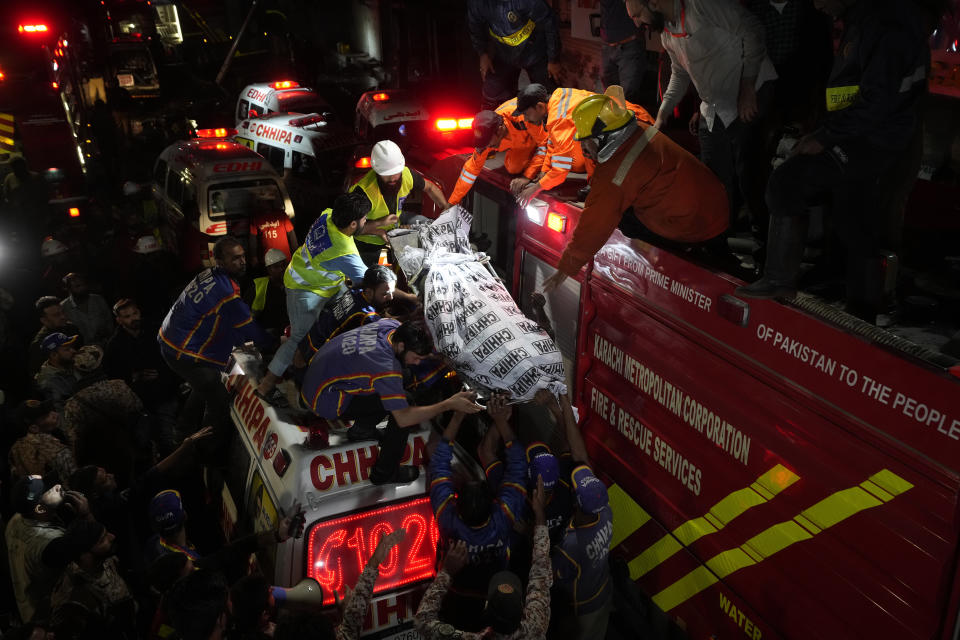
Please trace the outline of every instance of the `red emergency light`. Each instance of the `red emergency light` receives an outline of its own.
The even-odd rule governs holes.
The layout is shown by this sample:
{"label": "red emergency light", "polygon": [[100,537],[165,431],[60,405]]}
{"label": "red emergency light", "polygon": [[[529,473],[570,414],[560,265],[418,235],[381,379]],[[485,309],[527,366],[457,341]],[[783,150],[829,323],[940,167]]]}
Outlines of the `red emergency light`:
{"label": "red emergency light", "polygon": [[198,138],[223,138],[236,135],[238,130],[230,128],[214,128],[212,129],[201,129],[197,130],[196,134]]}
{"label": "red emergency light", "polygon": [[1,71],[0,72],[0,81],[1,81],[5,78],[5,74]]}
{"label": "red emergency light", "polygon": [[548,213],[546,220],[546,226],[550,229],[559,233],[563,233],[566,228],[566,217],[552,211]]}
{"label": "red emergency light", "polygon": [[439,535],[429,497],[414,500],[362,512],[314,525],[308,536],[308,576],[317,580],[323,588],[324,605],[334,604],[334,591],[340,591],[346,585],[354,585],[381,537],[402,528],[406,529],[406,536],[390,553],[386,561],[380,565],[379,577],[374,588],[374,594],[395,589],[400,586],[432,578],[437,574],[434,567],[435,551]]}
{"label": "red emergency light", "polygon": [[367,169],[371,168],[371,157],[362,157],[357,159],[354,166],[359,169]]}
{"label": "red emergency light", "polygon": [[51,82],[51,85],[54,90],[59,89],[59,85],[58,83],[54,81],[55,82]]}
{"label": "red emergency light", "polygon": [[287,123],[291,126],[303,127],[319,123],[325,123],[326,119],[321,114],[317,114],[313,115],[292,119]]}
{"label": "red emergency light", "polygon": [[80,209],[76,207],[71,207],[68,211],[69,217],[73,218],[77,218],[80,217]]}
{"label": "red emergency light", "polygon": [[272,82],[270,86],[275,89],[285,89],[292,88],[301,86],[297,82],[293,81],[286,80],[284,81],[278,81],[273,83]]}
{"label": "red emergency light", "polygon": [[23,33],[43,33],[48,31],[47,25],[43,24],[32,24],[28,25],[18,25],[18,32]]}
{"label": "red emergency light", "polygon": [[384,92],[377,92],[372,95],[372,100],[377,102],[388,101],[390,97],[388,93]]}
{"label": "red emergency light", "polygon": [[471,129],[472,127],[473,117],[469,118],[462,118],[458,119],[452,118],[440,118],[435,121],[435,127],[438,131],[445,132],[460,130]]}

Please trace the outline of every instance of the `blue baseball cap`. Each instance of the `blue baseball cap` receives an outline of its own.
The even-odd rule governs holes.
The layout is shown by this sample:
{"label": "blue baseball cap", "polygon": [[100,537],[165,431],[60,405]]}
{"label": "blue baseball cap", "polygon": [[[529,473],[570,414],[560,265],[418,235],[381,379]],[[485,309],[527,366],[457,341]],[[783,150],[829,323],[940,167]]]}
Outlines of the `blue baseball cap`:
{"label": "blue baseball cap", "polygon": [[182,503],[180,493],[175,490],[165,490],[156,494],[151,501],[149,508],[150,521],[154,529],[162,535],[168,535],[177,531],[186,519],[186,515]]}
{"label": "blue baseball cap", "polygon": [[51,353],[61,347],[67,345],[71,345],[77,340],[77,336],[69,336],[60,332],[54,332],[45,337],[41,343],[41,348],[44,353]]}
{"label": "blue baseball cap", "polygon": [[600,512],[609,504],[609,500],[606,486],[594,474],[591,468],[585,464],[574,469],[571,476],[578,504],[581,510],[587,513],[596,514]]}
{"label": "blue baseball cap", "polygon": [[545,491],[550,491],[554,489],[559,478],[559,464],[547,445],[541,442],[534,442],[527,447],[526,452],[528,464],[528,475],[530,483],[535,486],[538,476],[542,477]]}

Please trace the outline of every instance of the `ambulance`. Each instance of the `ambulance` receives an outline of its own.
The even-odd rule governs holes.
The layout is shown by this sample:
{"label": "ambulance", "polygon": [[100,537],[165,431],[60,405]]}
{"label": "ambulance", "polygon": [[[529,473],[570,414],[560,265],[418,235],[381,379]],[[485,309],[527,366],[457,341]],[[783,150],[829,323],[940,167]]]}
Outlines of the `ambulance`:
{"label": "ambulance", "polygon": [[265,158],[276,171],[286,177],[293,176],[329,190],[339,191],[342,185],[346,165],[356,143],[353,133],[324,114],[314,112],[303,114],[282,112],[244,119],[239,123],[233,140],[250,148]]}
{"label": "ambulance", "polygon": [[276,113],[320,114],[325,117],[327,122],[332,122],[334,118],[330,105],[311,88],[303,87],[297,82],[289,80],[266,83],[249,84],[241,93],[236,106],[236,121],[237,127],[246,120]]}
{"label": "ambulance", "polygon": [[[322,588],[324,608],[335,606],[334,591],[342,595],[345,587],[353,588],[381,536],[403,527],[407,533],[380,570],[362,633],[365,638],[418,639],[411,622],[423,594],[435,576],[439,534],[428,495],[425,469],[414,484],[374,486],[368,477],[379,451],[375,441],[349,442],[343,431],[303,410],[275,408],[254,395],[255,383],[245,374],[264,366],[258,354],[238,349],[223,381],[231,394],[231,417],[237,433],[230,450],[230,464],[219,486],[209,487],[221,495],[220,521],[227,538],[274,529],[280,520],[301,510],[305,513],[304,535],[257,554],[257,566],[275,585],[289,587],[306,578],[315,578]],[[424,465],[430,428],[423,426],[411,430],[401,464]],[[483,478],[479,465],[457,462],[454,473],[470,473],[476,478]],[[467,459],[460,449],[457,461]]]}
{"label": "ambulance", "polygon": [[261,206],[284,211],[289,218],[294,218],[294,209],[282,179],[267,160],[244,145],[225,139],[234,129],[199,130],[199,139],[178,142],[166,148],[155,162],[152,175],[152,191],[160,213],[173,236],[171,241],[183,255],[185,269],[211,266],[212,247],[217,238],[230,232],[242,236],[247,234],[251,217]]}

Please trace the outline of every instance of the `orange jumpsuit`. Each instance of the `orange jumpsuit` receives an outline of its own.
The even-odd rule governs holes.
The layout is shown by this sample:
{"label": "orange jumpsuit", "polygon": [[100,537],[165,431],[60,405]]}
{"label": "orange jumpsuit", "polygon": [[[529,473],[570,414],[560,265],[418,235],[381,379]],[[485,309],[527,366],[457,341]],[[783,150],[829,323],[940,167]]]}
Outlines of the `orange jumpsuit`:
{"label": "orange jumpsuit", "polygon": [[[588,177],[592,176],[594,171],[594,163],[583,157],[579,142],[574,139],[576,128],[572,118],[573,110],[581,101],[595,93],[590,91],[568,88],[558,88],[552,94],[548,103],[548,115],[544,128],[539,132],[532,128],[531,132],[539,146],[538,151],[524,173],[528,179],[535,180],[542,173],[538,183],[543,190],[549,190],[563,183],[569,172],[587,173]],[[652,125],[655,121],[642,107],[628,102],[626,106],[636,115],[638,122]]]}
{"label": "orange jumpsuit", "polygon": [[450,205],[458,204],[470,190],[482,170],[487,159],[496,152],[505,151],[504,166],[509,174],[520,174],[526,168],[537,145],[530,133],[530,129],[539,131],[540,127],[526,123],[522,115],[516,116],[512,115],[516,108],[516,97],[500,105],[495,112],[502,116],[507,129],[507,134],[496,148],[487,148],[475,151],[466,161],[460,173],[453,191],[448,200]]}
{"label": "orange jumpsuit", "polygon": [[695,243],[710,239],[722,233],[728,226],[728,200],[724,187],[708,167],[655,128],[641,124],[637,132],[626,141],[609,160],[597,166],[591,182],[591,189],[573,236],[563,252],[557,269],[572,277],[599,251],[620,223],[623,214],[631,207],[635,216],[647,229],[660,236],[676,242]]}

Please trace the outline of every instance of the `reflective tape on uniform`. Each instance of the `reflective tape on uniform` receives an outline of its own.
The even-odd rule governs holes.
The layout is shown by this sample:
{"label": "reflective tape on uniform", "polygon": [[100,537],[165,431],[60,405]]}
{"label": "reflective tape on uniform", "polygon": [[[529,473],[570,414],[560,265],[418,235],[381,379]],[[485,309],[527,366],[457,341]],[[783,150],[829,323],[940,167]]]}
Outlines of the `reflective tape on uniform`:
{"label": "reflective tape on uniform", "polygon": [[525,25],[519,30],[511,34],[500,36],[491,29],[488,31],[496,40],[506,45],[515,47],[521,44],[531,35],[535,28],[536,23],[530,18]]}
{"label": "reflective tape on uniform", "polygon": [[466,182],[472,184],[476,181],[477,176],[469,172],[464,169],[461,173],[461,179]]}
{"label": "reflective tape on uniform", "polygon": [[538,147],[535,155],[545,155],[546,153],[546,148],[545,146],[541,146],[539,147]]}

